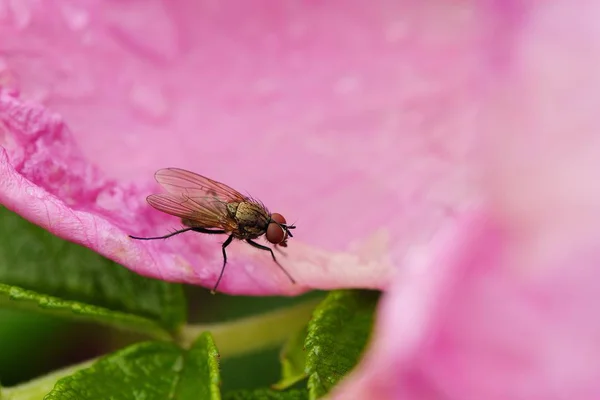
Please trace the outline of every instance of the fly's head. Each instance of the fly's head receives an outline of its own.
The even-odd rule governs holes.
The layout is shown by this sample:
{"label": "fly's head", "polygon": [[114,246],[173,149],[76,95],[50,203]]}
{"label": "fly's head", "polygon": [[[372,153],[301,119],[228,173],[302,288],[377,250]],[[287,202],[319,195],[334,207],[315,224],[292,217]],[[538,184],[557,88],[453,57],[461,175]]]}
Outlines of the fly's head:
{"label": "fly's head", "polygon": [[270,243],[284,247],[287,247],[287,242],[288,236],[293,237],[291,230],[296,228],[295,225],[288,225],[285,219],[282,215],[274,212],[271,216],[270,221],[267,227],[266,234],[266,238]]}

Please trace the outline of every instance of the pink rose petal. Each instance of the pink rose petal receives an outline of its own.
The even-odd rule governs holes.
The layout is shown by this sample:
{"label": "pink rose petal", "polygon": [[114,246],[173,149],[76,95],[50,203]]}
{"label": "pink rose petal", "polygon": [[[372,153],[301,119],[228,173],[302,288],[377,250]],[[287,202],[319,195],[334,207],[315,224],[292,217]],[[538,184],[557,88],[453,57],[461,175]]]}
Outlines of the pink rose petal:
{"label": "pink rose petal", "polygon": [[467,218],[458,228],[449,229],[436,240],[437,250],[430,258],[412,263],[411,267],[399,274],[380,307],[375,340],[361,364],[330,396],[336,399],[362,399],[366,398],[420,400],[448,399],[475,400],[484,398],[491,400],[518,399],[542,400],[597,399],[600,395],[600,323],[596,317],[600,277],[598,244],[568,249],[574,254],[565,254],[551,264],[526,266],[514,259],[515,237],[484,216]]}
{"label": "pink rose petal", "polygon": [[[231,293],[292,294],[311,288],[361,287],[385,288],[394,265],[401,263],[409,248],[427,242],[442,221],[451,220],[471,190],[467,158],[473,135],[474,97],[477,93],[478,35],[487,29],[487,22],[457,6],[440,3],[432,7],[383,1],[365,3],[360,1],[306,2],[294,4],[254,1],[229,7],[219,3],[198,0],[113,2],[109,1],[75,2],[62,0],[55,2],[4,3],[0,15],[0,84],[21,94],[20,100],[4,93],[0,114],[8,132],[2,145],[8,152],[7,174],[17,180],[23,178],[54,196],[64,209],[54,216],[31,215],[31,221],[47,227],[71,212],[84,212],[93,223],[76,225],[77,234],[53,230],[63,237],[86,244],[141,274],[211,286],[221,267],[220,239],[191,234],[156,243],[131,242],[125,234],[158,235],[178,226],[177,219],[159,214],[143,203],[147,195],[158,190],[151,180],[154,170],[175,165],[200,173],[252,194],[299,226],[282,262],[300,284],[292,286],[265,253],[237,243],[229,249],[230,263],[220,289]],[[13,132],[13,101],[28,111],[39,103],[47,108],[42,119],[58,113],[77,142],[77,148],[64,132],[64,151],[82,164],[74,169],[56,147],[40,147],[39,160],[29,160],[28,169],[43,171],[34,177],[18,163],[51,129],[43,126],[33,138],[28,130]],[[69,194],[43,174],[60,164]],[[20,193],[3,194],[6,206],[19,210]],[[11,181],[6,184],[18,193],[23,188]],[[453,55],[439,64],[438,54]],[[22,123],[33,125],[42,123],[32,118]]]}
{"label": "pink rose petal", "polygon": [[[186,259],[203,259],[221,266],[220,251],[210,254],[198,242],[210,243],[210,238],[197,235],[182,236],[169,241],[149,243],[132,241],[127,235],[141,214],[150,225],[168,218],[146,206],[141,193],[150,190],[150,187],[139,188],[133,185],[119,185],[107,179],[83,160],[60,117],[50,114],[41,107],[22,103],[8,93],[0,91],[0,114],[2,141],[12,145],[0,148],[0,203],[59,236],[91,248],[108,257],[145,275],[167,280],[200,283],[214,278],[215,272],[206,268],[193,268]],[[303,269],[294,275],[302,280],[303,272],[320,276],[321,285],[335,287],[347,279],[350,286],[357,276],[363,275],[361,284],[375,285],[369,281],[385,281],[386,277],[378,276],[377,268],[355,255],[321,251],[313,249],[302,254],[296,249],[298,256],[295,261]],[[254,267],[251,262],[266,264],[263,255],[233,244],[232,248],[247,255],[246,275],[234,274],[229,280],[237,279],[237,283],[246,293],[259,294],[265,291],[298,293],[304,285],[292,286],[285,276],[279,277],[267,270],[268,278],[260,279],[251,275]],[[350,278],[338,276],[340,271],[352,264],[356,265]],[[271,287],[265,286],[265,280],[271,282]],[[300,243],[300,250],[308,248]]]}
{"label": "pink rose petal", "polygon": [[331,398],[358,399],[539,400],[595,400],[600,398],[600,321],[596,307],[600,302],[600,202],[600,122],[598,111],[600,40],[597,20],[600,10],[598,2],[581,2],[574,8],[572,2],[550,2],[525,10],[498,8],[499,18],[516,24],[502,36],[512,38],[512,47],[499,47],[503,55],[490,71],[493,79],[478,118],[482,133],[479,148],[481,178],[479,190],[485,197],[478,212],[460,219],[432,242],[428,252],[418,253],[398,273],[381,305],[374,340],[362,363],[333,393]]}

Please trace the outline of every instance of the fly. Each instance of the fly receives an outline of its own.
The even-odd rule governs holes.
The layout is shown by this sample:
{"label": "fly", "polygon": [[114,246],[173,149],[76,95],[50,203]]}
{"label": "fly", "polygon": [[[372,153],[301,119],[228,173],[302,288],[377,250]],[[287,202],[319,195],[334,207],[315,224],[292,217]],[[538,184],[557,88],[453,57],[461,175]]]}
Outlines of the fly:
{"label": "fly", "polygon": [[167,193],[153,194],[147,197],[147,202],[154,208],[160,211],[180,218],[185,228],[163,236],[155,237],[138,237],[129,235],[132,239],[145,240],[165,239],[189,231],[210,234],[225,234],[229,236],[222,245],[223,265],[216,283],[211,292],[214,294],[223,276],[227,260],[226,248],[234,239],[243,240],[255,248],[270,252],[274,261],[294,284],[294,279],[278,262],[272,249],[253,241],[263,235],[272,244],[287,247],[288,237],[294,237],[290,231],[296,227],[288,224],[282,214],[272,213],[259,201],[244,195],[224,184],[194,173],[178,168],[159,169],[155,174],[155,178]]}

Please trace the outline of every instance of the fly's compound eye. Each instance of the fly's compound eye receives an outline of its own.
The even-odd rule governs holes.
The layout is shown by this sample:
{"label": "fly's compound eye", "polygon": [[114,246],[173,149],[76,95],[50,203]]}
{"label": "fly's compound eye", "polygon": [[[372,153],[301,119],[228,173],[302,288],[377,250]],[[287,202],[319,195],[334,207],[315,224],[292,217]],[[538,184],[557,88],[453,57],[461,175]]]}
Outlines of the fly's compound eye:
{"label": "fly's compound eye", "polygon": [[288,236],[287,232],[280,226],[286,224],[286,219],[280,213],[274,213],[271,215],[271,219],[276,222],[271,222],[267,228],[266,237],[268,241],[274,244],[281,244],[284,248],[287,244],[286,241]]}
{"label": "fly's compound eye", "polygon": [[274,244],[278,244],[283,242],[287,239],[287,235],[283,228],[275,222],[271,222],[267,228],[266,235],[266,239],[270,242]]}
{"label": "fly's compound eye", "polygon": [[286,219],[281,214],[277,213],[273,213],[271,216],[271,219],[277,223],[285,225],[286,223]]}

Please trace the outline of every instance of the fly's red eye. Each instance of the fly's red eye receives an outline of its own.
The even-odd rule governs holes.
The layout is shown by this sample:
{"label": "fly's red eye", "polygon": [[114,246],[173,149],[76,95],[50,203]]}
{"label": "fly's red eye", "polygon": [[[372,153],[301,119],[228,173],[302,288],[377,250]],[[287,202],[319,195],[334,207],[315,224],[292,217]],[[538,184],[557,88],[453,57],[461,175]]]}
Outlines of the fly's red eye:
{"label": "fly's red eye", "polygon": [[266,239],[270,242],[274,244],[278,244],[282,242],[286,237],[285,231],[276,223],[273,222],[268,225],[266,235]]}
{"label": "fly's red eye", "polygon": [[275,221],[280,224],[286,224],[286,220],[281,214],[277,213],[273,213],[271,216],[271,218],[274,222]]}

